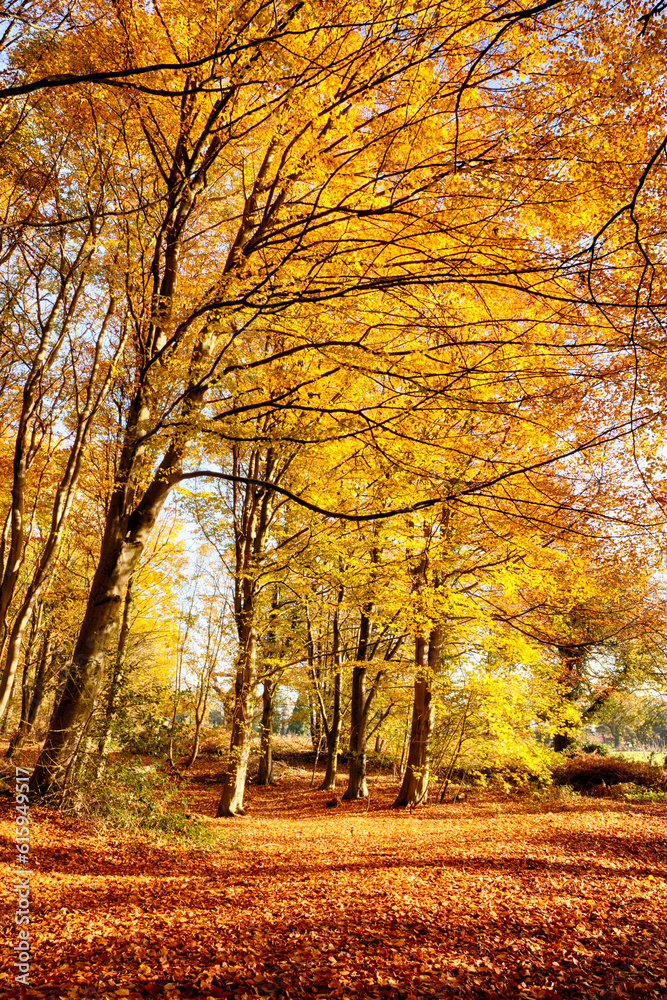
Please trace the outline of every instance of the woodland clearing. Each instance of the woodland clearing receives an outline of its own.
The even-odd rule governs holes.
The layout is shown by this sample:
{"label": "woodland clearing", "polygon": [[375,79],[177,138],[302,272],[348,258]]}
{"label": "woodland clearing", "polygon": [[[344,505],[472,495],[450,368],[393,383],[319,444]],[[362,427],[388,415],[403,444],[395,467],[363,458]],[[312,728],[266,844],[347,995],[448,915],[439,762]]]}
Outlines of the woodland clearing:
{"label": "woodland clearing", "polygon": [[[0,35],[0,731],[0,834],[5,838],[7,959],[0,998],[219,998],[602,998],[667,996],[667,946],[663,938],[667,750],[667,0],[544,0],[533,7],[514,0],[344,0],[8,2]],[[612,745],[647,747],[649,760],[619,759],[601,748]],[[310,739],[309,753],[288,755],[276,736]],[[450,803],[425,806],[437,783]],[[466,779],[481,786],[452,802]],[[207,722],[219,743],[206,749]]]}
{"label": "woodland clearing", "polygon": [[[248,816],[216,821],[218,761],[202,758],[190,772],[193,817],[202,818],[215,835],[205,848],[98,830],[86,819],[31,807],[31,982],[25,997],[176,997],[278,998],[557,997],[561,998],[664,997],[667,990],[667,943],[664,939],[664,903],[667,874],[667,807],[661,804],[576,796],[550,789],[534,795],[473,792],[467,802],[428,806],[412,811],[391,809],[397,780],[371,772],[371,798],[326,808],[330,793],[310,789],[310,773],[292,766],[274,787],[248,787]],[[3,797],[0,831],[6,848],[12,844],[11,800]],[[6,965],[2,977],[6,997],[20,996]],[[11,878],[2,878],[6,914],[13,912]]]}

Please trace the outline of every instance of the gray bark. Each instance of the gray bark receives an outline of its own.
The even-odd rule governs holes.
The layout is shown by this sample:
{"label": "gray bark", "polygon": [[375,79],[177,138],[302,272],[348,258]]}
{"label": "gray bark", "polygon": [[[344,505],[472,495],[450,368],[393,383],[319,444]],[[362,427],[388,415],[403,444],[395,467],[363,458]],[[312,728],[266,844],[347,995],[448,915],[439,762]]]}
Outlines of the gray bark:
{"label": "gray bark", "polygon": [[277,687],[277,682],[265,677],[263,684],[260,758],[259,769],[257,784],[261,786],[271,785],[273,779],[272,772],[273,765],[272,748],[272,739],[275,691]]}
{"label": "gray bark", "polygon": [[325,719],[325,730],[327,745],[327,756],[325,776],[320,786],[320,790],[335,791],[336,783],[342,716],[341,708],[342,686],[342,673],[340,666],[334,676],[334,697],[331,721],[327,726]]}
{"label": "gray bark", "polygon": [[123,612],[114,666],[108,689],[104,718],[98,744],[98,752],[100,759],[99,767],[102,767],[107,750],[112,720],[116,713],[118,696],[120,692],[127,669],[127,661],[130,633],[130,616],[132,604],[132,588],[133,578],[131,577],[126,588],[123,607]]}
{"label": "gray bark", "polygon": [[436,628],[431,631],[428,642],[422,637],[417,637],[415,643],[415,656],[416,674],[414,690],[413,710],[407,764],[400,790],[393,807],[416,806],[427,802],[430,773],[430,744],[434,719],[434,708],[432,700],[432,687],[434,675],[437,669],[442,649],[442,631]]}
{"label": "gray bark", "polygon": [[243,804],[251,742],[252,711],[256,678],[256,638],[254,630],[250,629],[237,671],[235,693],[235,707],[227,766],[223,781],[222,793],[217,812],[217,817],[230,817],[244,814]]}

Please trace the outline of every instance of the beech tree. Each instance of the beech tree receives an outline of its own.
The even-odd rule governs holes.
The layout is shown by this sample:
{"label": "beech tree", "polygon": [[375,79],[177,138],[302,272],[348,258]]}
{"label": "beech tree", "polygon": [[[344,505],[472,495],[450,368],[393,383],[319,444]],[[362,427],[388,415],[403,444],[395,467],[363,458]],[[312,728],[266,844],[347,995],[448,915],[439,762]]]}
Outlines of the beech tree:
{"label": "beech tree", "polygon": [[342,609],[345,590],[344,583],[340,580],[335,588],[334,606],[330,615],[331,640],[329,649],[325,647],[322,659],[315,662],[311,617],[308,613],[308,647],[310,674],[318,704],[326,742],[326,764],[325,775],[320,786],[323,790],[335,791],[343,716],[343,664],[345,657],[345,650],[341,627],[342,621]]}
{"label": "beech tree", "polygon": [[[291,554],[291,543],[304,532],[300,524],[293,531],[289,524],[288,502],[267,486],[284,482],[288,477],[296,451],[294,446],[281,448],[279,441],[273,444],[235,442],[231,448],[231,484],[218,480],[218,488],[184,498],[184,506],[190,508],[201,532],[215,551],[219,565],[232,578],[233,614],[238,642],[233,673],[232,730],[218,815],[242,814],[248,762],[251,744],[256,688],[261,681],[264,686],[262,724],[263,758],[267,779],[270,775],[270,733],[275,685],[283,670],[281,653],[293,654],[292,643],[286,640],[280,622],[278,587]],[[270,438],[272,420],[263,417],[261,430]],[[258,487],[253,483],[261,480],[265,485]]]}
{"label": "beech tree", "polygon": [[[74,503],[91,428],[111,384],[113,365],[122,347],[122,334],[110,351],[108,345],[115,335],[110,328],[114,310],[113,298],[109,299],[98,317],[98,331],[83,349],[73,342],[73,327],[82,322],[81,301],[93,258],[97,224],[94,218],[84,227],[77,245],[56,247],[56,260],[35,255],[33,278],[22,288],[21,304],[9,301],[5,314],[5,323],[15,318],[23,334],[13,345],[24,372],[16,409],[9,425],[15,428],[12,461],[11,500],[8,504],[0,556],[2,571],[0,586],[0,624],[4,638],[4,667],[0,684],[0,713],[5,709],[18,664],[24,631],[57,559],[62,537]],[[35,557],[30,580],[24,586],[18,607],[12,608],[31,537],[31,506],[44,502],[45,484],[55,475],[57,479],[52,491],[50,525],[42,531],[41,546]],[[58,422],[64,411],[74,427],[64,434]],[[84,319],[93,321],[94,312],[89,301]]]}
{"label": "beech tree", "polygon": [[[415,641],[415,674],[412,716],[406,767],[400,789],[394,806],[418,805],[426,801],[429,787],[431,742],[434,720],[433,685],[440,668],[443,651],[445,623],[435,606],[435,617],[429,616],[427,588],[433,593],[437,591],[441,583],[437,569],[431,568],[432,555],[430,550],[440,527],[433,528],[424,526],[424,540],[411,571],[415,609],[418,619],[422,618],[421,629],[418,620]],[[446,510],[442,525],[446,541],[448,516]]]}
{"label": "beech tree", "polygon": [[[204,416],[230,431],[249,405],[257,410],[257,373],[312,349],[310,336],[266,344],[262,318],[300,303],[311,303],[406,278],[403,268],[364,273],[364,259],[380,264],[375,248],[380,229],[426,195],[434,168],[423,166],[440,137],[432,136],[401,177],[400,187],[385,187],[398,166],[394,129],[401,120],[403,150],[428,120],[419,99],[406,122],[401,93],[423,76],[431,115],[442,101],[452,106],[433,74],[452,26],[437,18],[427,30],[399,5],[395,16],[404,29],[385,39],[332,18],[318,23],[298,8],[276,9],[269,25],[260,6],[240,25],[230,13],[225,30],[236,35],[237,50],[222,54],[205,72],[160,69],[161,93],[141,94],[115,89],[102,100],[90,100],[86,91],[68,91],[67,109],[89,117],[94,134],[102,131],[114,144],[117,156],[109,171],[120,217],[117,235],[125,253],[127,310],[132,318],[127,376],[128,404],[123,416],[123,439],[98,567],[71,672],[33,779],[35,789],[45,792],[64,769],[99,688],[106,643],[116,627],[123,591],[169,493],[182,475],[192,439]],[[213,18],[194,8],[182,23],[169,25],[170,36],[190,52],[207,49]],[[167,44],[165,31],[151,32],[158,15],[145,12],[123,27],[136,51]],[[303,381],[282,368],[262,406],[295,402]],[[68,40],[72,46],[97,40],[84,30]],[[275,31],[287,32],[290,41],[282,49],[274,43]],[[254,79],[259,65],[267,82],[258,92]],[[324,57],[320,70],[312,57],[319,47]],[[210,409],[205,411],[207,392],[214,386]],[[353,239],[348,228],[353,219],[359,224]],[[372,202],[368,200],[369,184],[377,185]],[[357,265],[344,264],[351,249]],[[375,109],[388,99],[391,112]],[[387,144],[391,138],[395,152],[388,159]],[[411,223],[417,240],[422,226]],[[320,379],[331,368],[321,363]],[[340,344],[358,342],[355,334]],[[224,191],[225,212],[218,208]]]}
{"label": "beech tree", "polygon": [[562,697],[571,707],[562,729],[554,734],[554,748],[562,752],[573,742],[578,724],[592,720],[611,696],[644,670],[650,674],[650,654],[642,667],[637,647],[661,646],[665,604],[660,581],[662,557],[656,544],[659,534],[640,527],[631,542],[624,531],[612,530],[607,537],[571,539],[549,547],[548,563],[538,548],[533,550],[534,570],[517,572],[504,592],[484,596],[497,621],[551,651],[554,657],[553,677]]}
{"label": "beech tree", "polygon": [[[626,375],[627,345],[601,357],[591,323],[602,323],[597,302],[575,290],[568,254],[596,213],[599,169],[580,156],[575,140],[561,157],[561,137],[582,124],[572,100],[544,114],[545,78],[566,88],[569,70],[562,39],[570,8],[549,2],[529,11],[399,3],[354,8],[295,4],[221,12],[205,3],[174,11],[104,9],[117,34],[85,21],[42,56],[40,66],[99,59],[104,45],[126,78],[122,85],[88,74],[87,82],[55,81],[50,104],[54,131],[63,116],[78,118],[97,145],[113,150],[106,164],[102,210],[128,340],[115,376],[119,389],[118,451],[98,562],[73,661],[33,778],[33,789],[44,794],[60,785],[99,693],[107,647],[118,627],[124,592],[172,488],[189,477],[222,476],[241,487],[258,510],[286,494],[265,470],[207,468],[211,443],[341,445],[326,455],[331,476],[286,490],[292,500],[319,514],[363,521],[451,503],[494,509],[536,525],[555,517],[571,499],[572,456],[636,429],[655,415],[632,410],[636,387]],[[340,488],[340,478],[353,477],[364,447],[381,456],[382,474],[358,492]],[[266,441],[258,418],[280,412],[309,416],[310,423]],[[249,624],[239,704],[248,696],[257,639]],[[229,779],[223,813],[242,808],[241,779]],[[618,389],[612,405],[601,407],[595,389],[606,383]],[[128,62],[150,69],[141,85],[127,82]],[[16,58],[17,87],[33,83],[27,62]],[[603,7],[583,9],[584,37]],[[600,98],[607,113],[619,105],[612,92]],[[543,470],[556,462],[562,473],[549,480]],[[76,205],[58,223],[73,225]],[[246,727],[248,714],[240,708],[235,723]],[[81,197],[78,217],[91,216]]]}

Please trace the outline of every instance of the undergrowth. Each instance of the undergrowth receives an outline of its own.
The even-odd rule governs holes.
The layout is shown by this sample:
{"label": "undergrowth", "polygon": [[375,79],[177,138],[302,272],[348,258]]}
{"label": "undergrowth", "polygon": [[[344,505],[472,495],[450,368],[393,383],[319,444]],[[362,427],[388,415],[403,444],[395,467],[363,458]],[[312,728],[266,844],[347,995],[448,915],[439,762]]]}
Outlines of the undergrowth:
{"label": "undergrowth", "polygon": [[139,759],[123,763],[108,762],[102,774],[86,773],[80,776],[77,792],[71,799],[70,808],[77,813],[85,815],[101,828],[121,830],[155,839],[166,839],[179,841],[202,847],[210,846],[217,838],[205,823],[191,814],[191,800],[185,786],[154,766],[146,766]]}
{"label": "undergrowth", "polygon": [[575,755],[563,761],[553,772],[553,778],[556,785],[567,785],[579,791],[588,792],[616,785],[631,783],[635,786],[663,791],[667,788],[667,770],[650,764],[627,760],[611,756],[601,756],[597,754]]}
{"label": "undergrowth", "polygon": [[624,789],[622,793],[623,797],[629,800],[635,801],[652,802],[667,802],[667,791],[649,787],[640,786],[633,783],[629,787]]}

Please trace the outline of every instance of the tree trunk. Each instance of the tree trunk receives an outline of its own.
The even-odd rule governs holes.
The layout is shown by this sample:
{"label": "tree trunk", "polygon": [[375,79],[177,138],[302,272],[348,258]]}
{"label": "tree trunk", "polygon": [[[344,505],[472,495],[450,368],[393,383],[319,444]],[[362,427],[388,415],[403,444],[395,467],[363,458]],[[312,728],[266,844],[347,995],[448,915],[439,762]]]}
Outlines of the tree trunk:
{"label": "tree trunk", "polygon": [[263,683],[261,734],[261,744],[259,770],[257,784],[261,786],[271,785],[272,781],[272,767],[273,763],[272,752],[272,740],[274,705],[274,699],[277,683],[267,678]]}
{"label": "tree trunk", "polygon": [[367,712],[369,705],[365,695],[366,668],[365,663],[367,656],[371,630],[369,616],[372,606],[368,604],[362,608],[357,651],[357,664],[353,669],[352,680],[348,786],[342,798],[350,800],[366,797],[368,793],[366,778],[366,732]]}
{"label": "tree trunk", "polygon": [[365,691],[366,671],[365,661],[368,657],[371,635],[371,624],[369,616],[373,606],[367,603],[362,610],[356,660],[358,664],[353,668],[352,685],[349,769],[348,786],[342,798],[350,800],[366,797],[368,793],[366,778],[366,753],[367,725],[370,709],[384,674],[382,669],[378,670],[367,696]]}
{"label": "tree trunk", "polygon": [[223,789],[216,816],[225,817],[244,815],[243,802],[251,740],[252,716],[252,706],[254,694],[256,670],[256,636],[251,628],[242,656],[242,661],[237,671],[235,707],[227,768],[223,780]]}
{"label": "tree trunk", "polygon": [[86,610],[62,694],[54,709],[45,742],[31,779],[31,792],[41,796],[58,791],[70,770],[70,761],[80,745],[83,730],[88,724],[96,703],[103,677],[105,657],[108,643],[117,630],[123,595],[170,488],[169,484],[156,478],[160,489],[147,503],[133,531],[128,533],[128,525],[110,514],[98,564],[91,588]]}
{"label": "tree trunk", "polygon": [[553,738],[553,748],[556,752],[561,753],[565,752],[575,741],[574,736],[567,733],[556,733]]}
{"label": "tree trunk", "polygon": [[398,771],[399,776],[402,780],[405,772],[405,756],[408,743],[408,739],[410,728],[410,715],[409,711],[406,711],[405,725],[402,743],[401,756]]}
{"label": "tree trunk", "polygon": [[26,656],[23,669],[21,681],[21,710],[19,723],[17,728],[11,739],[5,755],[6,759],[11,759],[22,744],[25,732],[29,707],[30,693],[29,679],[30,663],[30,657]]}
{"label": "tree trunk", "polygon": [[338,758],[342,717],[341,705],[342,697],[342,659],[340,629],[340,610],[344,595],[344,588],[341,582],[338,588],[337,601],[333,616],[332,629],[332,655],[334,671],[334,697],[331,722],[329,723],[318,683],[317,688],[327,744],[327,759],[324,779],[320,786],[320,790],[335,791],[337,774]]}
{"label": "tree trunk", "polygon": [[[26,652],[22,681],[22,701],[21,716],[18,728],[10,743],[6,754],[6,758],[11,758],[21,746],[26,735],[30,732],[38,708],[43,697],[45,673],[49,657],[50,647],[48,636],[44,635],[38,659],[32,695],[30,693],[28,678],[31,663],[29,651]],[[36,629],[34,621],[31,631],[31,647],[36,639]],[[37,625],[41,616],[37,616]]]}
{"label": "tree trunk", "polygon": [[366,797],[368,793],[366,778],[366,732],[365,691],[366,667],[358,665],[353,668],[352,685],[349,759],[349,772],[348,785],[343,797],[346,801]]}
{"label": "tree trunk", "polygon": [[[64,531],[70,517],[82,466],[84,451],[94,419],[112,383],[115,364],[110,364],[99,385],[95,386],[102,364],[101,348],[107,337],[107,329],[115,309],[115,301],[112,297],[100,331],[92,369],[90,373],[83,407],[78,411],[74,436],[53,502],[50,523],[33,574],[14,619],[5,654],[5,661],[0,682],[0,712],[4,706],[14,682],[23,642],[24,631],[57,560]],[[57,356],[59,348],[54,344],[47,348],[56,315],[60,310],[56,303],[44,329],[43,340],[25,389],[15,446],[11,518],[11,541],[0,590],[0,628],[5,629],[8,609],[11,602],[25,551],[24,509],[26,477],[30,447],[26,451],[28,424],[34,416],[33,405],[40,394],[43,375]],[[66,330],[74,315],[74,308],[81,287],[80,283],[65,317],[61,318],[60,331],[56,338],[61,343]],[[79,258],[84,251],[85,242],[79,250]],[[75,272],[71,270],[65,280],[69,280]],[[119,344],[116,359],[123,349]]]}
{"label": "tree trunk", "polygon": [[[561,674],[558,681],[565,687],[564,700],[571,702],[575,702],[580,693],[584,670],[585,651],[578,647],[558,647],[559,656],[561,661]],[[553,736],[553,747],[555,751],[561,753],[567,750],[575,741],[576,730],[573,723],[566,723],[563,729]]]}
{"label": "tree trunk", "polygon": [[203,717],[196,714],[195,717],[195,731],[191,751],[184,765],[185,771],[191,767],[192,767],[198,755],[201,733],[201,728],[203,721]]}
{"label": "tree trunk", "polygon": [[13,697],[16,679],[16,674],[11,683],[7,704],[0,726],[0,736],[5,736],[8,727],[9,719],[13,706]]}
{"label": "tree trunk", "polygon": [[428,794],[430,761],[430,742],[434,718],[434,707],[432,701],[432,685],[434,673],[437,668],[442,646],[442,634],[440,629],[433,629],[427,646],[426,638],[418,637],[415,644],[415,661],[417,669],[416,673],[412,719],[407,764],[399,794],[394,803],[394,807],[415,806],[426,802]]}
{"label": "tree trunk", "polygon": [[38,713],[45,695],[47,683],[52,674],[51,668],[54,655],[54,642],[50,637],[42,648],[42,652],[35,681],[30,705],[28,715],[26,733],[28,735],[32,732],[35,722]]}
{"label": "tree trunk", "polygon": [[327,744],[327,758],[325,776],[321,785],[319,786],[320,790],[335,791],[337,772],[340,736],[342,721],[341,705],[342,687],[342,673],[339,668],[334,677],[334,698],[331,724],[326,732]]}
{"label": "tree trunk", "polygon": [[[34,622],[42,616],[37,606],[43,584],[48,576],[49,567],[41,575],[38,569],[35,574],[36,580],[32,581],[12,624],[6,646],[3,678],[0,684],[6,688],[8,678],[15,677],[20,660],[26,627],[31,623],[30,642],[34,641]],[[30,660],[30,654],[28,650],[24,663]],[[22,680],[26,681],[25,669]]]}
{"label": "tree trunk", "polygon": [[314,751],[320,743],[322,728],[322,721],[320,712],[318,706],[312,699],[310,693],[308,694],[309,710],[309,723],[312,746]]}
{"label": "tree trunk", "polygon": [[116,712],[118,696],[126,670],[130,631],[130,615],[132,603],[132,588],[133,578],[129,579],[125,594],[122,621],[118,641],[116,658],[107,696],[104,721],[98,743],[98,752],[100,760],[98,771],[102,768],[106,755],[111,727],[111,722]]}
{"label": "tree trunk", "polygon": [[201,678],[201,685],[198,704],[195,707],[195,729],[193,743],[191,752],[185,764],[186,769],[192,767],[197,757],[199,749],[201,736],[201,729],[204,722],[210,689],[212,668],[211,666],[206,676]]}

